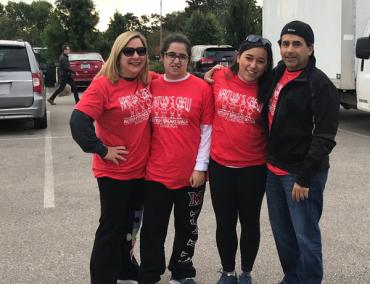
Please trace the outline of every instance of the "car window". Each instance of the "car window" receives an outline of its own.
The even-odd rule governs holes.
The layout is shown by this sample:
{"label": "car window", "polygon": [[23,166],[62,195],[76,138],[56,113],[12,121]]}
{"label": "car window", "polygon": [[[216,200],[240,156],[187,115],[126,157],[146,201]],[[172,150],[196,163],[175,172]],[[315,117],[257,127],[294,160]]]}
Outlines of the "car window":
{"label": "car window", "polygon": [[17,71],[30,71],[30,66],[27,54],[26,48],[22,47],[2,46],[0,46],[0,70]]}
{"label": "car window", "polygon": [[75,53],[70,53],[68,56],[70,61],[84,60],[91,61],[102,61],[102,58],[100,54],[96,53],[83,53],[79,54]]}
{"label": "car window", "polygon": [[213,48],[205,50],[204,55],[204,57],[212,57],[216,58],[227,57],[232,57],[235,55],[236,51],[235,49],[231,48],[224,48],[212,49]]}
{"label": "car window", "polygon": [[205,57],[215,57],[216,55],[216,51],[206,50],[204,54]]}

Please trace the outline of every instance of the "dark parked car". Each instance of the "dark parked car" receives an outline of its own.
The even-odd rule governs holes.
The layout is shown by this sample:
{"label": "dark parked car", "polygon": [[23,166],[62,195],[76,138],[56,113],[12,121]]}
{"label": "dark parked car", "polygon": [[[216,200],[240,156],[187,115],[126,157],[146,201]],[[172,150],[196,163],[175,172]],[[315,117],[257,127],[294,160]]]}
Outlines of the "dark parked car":
{"label": "dark parked car", "polygon": [[38,129],[43,129],[47,127],[46,99],[46,95],[43,76],[31,46],[28,42],[20,41],[0,40],[0,119],[17,119],[32,118],[34,122],[34,127]]}
{"label": "dark parked car", "polygon": [[33,50],[35,54],[37,60],[39,64],[39,66],[43,73],[45,84],[48,87],[54,87],[56,82],[56,67],[54,63],[51,63],[47,61],[47,59],[46,55],[47,49],[46,48],[38,47],[33,47]]}
{"label": "dark parked car", "polygon": [[75,82],[77,87],[88,87],[95,76],[99,72],[103,65],[104,61],[100,53],[96,52],[70,52],[68,56],[69,58],[71,69],[76,72],[72,77]]}
{"label": "dark parked car", "polygon": [[196,45],[192,47],[190,64],[194,73],[202,73],[206,72],[210,69],[217,64],[220,64],[225,66],[229,66],[232,62],[236,53],[237,52],[235,48],[229,45]]}

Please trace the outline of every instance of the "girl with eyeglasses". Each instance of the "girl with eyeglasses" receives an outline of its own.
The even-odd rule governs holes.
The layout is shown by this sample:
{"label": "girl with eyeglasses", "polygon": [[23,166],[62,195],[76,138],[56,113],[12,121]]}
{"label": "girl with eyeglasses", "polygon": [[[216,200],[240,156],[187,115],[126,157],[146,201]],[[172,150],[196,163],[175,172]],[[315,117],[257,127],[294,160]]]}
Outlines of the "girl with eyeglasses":
{"label": "girl with eyeglasses", "polygon": [[211,133],[214,105],[210,86],[202,80],[187,72],[191,49],[190,41],[184,35],[171,35],[165,39],[161,52],[165,73],[162,77],[151,84],[151,91],[153,95],[153,104],[151,112],[152,130],[152,140],[149,160],[147,165],[146,182],[144,193],[144,207],[143,224],[140,237],[140,249],[141,263],[139,277],[139,284],[148,284],[159,283],[160,277],[166,270],[164,245],[171,213],[174,206],[174,212],[175,234],[172,253],[168,267],[171,272],[170,284],[194,284],[196,273],[192,260],[198,235],[197,220],[202,208],[205,185],[205,176],[208,166]]}
{"label": "girl with eyeglasses", "polygon": [[[268,40],[256,35],[250,35],[240,45],[233,64],[228,68],[216,69],[220,67],[215,67],[206,74],[205,79],[209,80],[212,74],[213,90],[215,105],[215,116],[213,122],[211,157],[209,168],[209,178],[212,203],[216,218],[216,240],[222,266],[221,276],[217,284],[252,284],[251,273],[258,250],[260,239],[260,210],[265,190],[266,172],[266,152],[267,136],[262,117],[262,109],[265,102],[265,94],[269,87],[268,80],[272,67],[272,55],[271,44]],[[242,273],[238,276],[235,270],[235,260],[238,243],[238,238],[236,230],[238,218],[241,226],[241,233],[239,237]]]}
{"label": "girl with eyeglasses", "polygon": [[140,209],[142,205],[143,180],[150,147],[151,135],[149,120],[152,101],[152,96],[148,85],[154,77],[148,71],[147,41],[140,33],[128,31],[117,37],[112,47],[109,58],[83,95],[72,114],[70,122],[73,138],[85,152],[93,153],[93,172],[98,184],[100,196],[101,214],[92,252],[90,265],[91,283],[96,284],[116,284],[118,280],[130,279],[136,281],[138,270],[137,264],[131,256],[132,243],[134,239],[132,231],[135,209]]}

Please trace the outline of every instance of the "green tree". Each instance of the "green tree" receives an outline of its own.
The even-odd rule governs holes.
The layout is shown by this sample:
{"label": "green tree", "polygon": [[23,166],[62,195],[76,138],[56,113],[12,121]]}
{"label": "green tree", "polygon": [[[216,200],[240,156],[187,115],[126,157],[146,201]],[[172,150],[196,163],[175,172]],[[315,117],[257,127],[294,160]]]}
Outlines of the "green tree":
{"label": "green tree", "polygon": [[40,35],[46,26],[52,9],[52,5],[46,1],[33,1],[30,5],[23,2],[18,3],[10,1],[3,10],[3,16],[5,16],[10,20],[7,20],[7,24],[13,26],[4,26],[5,32],[11,30],[13,31],[12,38],[21,38],[28,41],[35,46],[42,46],[42,43]]}
{"label": "green tree", "polygon": [[3,4],[1,2],[0,4],[0,17],[5,16],[5,9]]}
{"label": "green tree", "polygon": [[112,45],[106,38],[104,33],[100,32],[98,33],[96,33],[94,43],[95,43],[94,47],[94,51],[95,50],[101,53],[101,54],[105,61],[108,58]]}
{"label": "green tree", "polygon": [[205,11],[209,11],[215,14],[222,24],[224,23],[224,19],[228,8],[230,4],[231,0],[207,0],[204,6]]}
{"label": "green tree", "polygon": [[156,59],[156,56],[159,56],[160,50],[160,33],[159,31],[155,31],[148,35],[147,39],[149,52],[149,55],[151,59]]}
{"label": "green tree", "polygon": [[[157,14],[151,14],[150,16],[144,15],[139,18],[131,13],[127,13],[123,15],[116,11],[110,21],[108,28],[104,34],[105,41],[106,41],[108,46],[112,45],[117,36],[126,31],[139,31],[147,38],[148,42],[149,49],[149,53],[152,57],[154,51],[159,44],[159,24],[160,16]],[[105,52],[106,54],[110,52]],[[158,39],[155,38],[158,37]]]}
{"label": "green tree", "polygon": [[113,16],[110,20],[110,22],[106,31],[105,32],[105,37],[110,43],[114,43],[113,42],[117,36],[123,32],[128,30],[128,27],[127,18],[121,14],[117,11],[116,10]]}
{"label": "green tree", "polygon": [[188,15],[184,12],[176,11],[178,12],[173,12],[168,14],[163,18],[162,23],[162,29],[165,31],[181,33],[185,33],[185,27],[188,19]]}
{"label": "green tree", "polygon": [[191,16],[186,26],[186,34],[189,38],[193,45],[200,44],[220,44],[222,41],[222,36],[219,23],[215,15],[211,13],[207,13],[205,14],[199,11],[194,11]]}
{"label": "green tree", "polygon": [[12,1],[9,1],[7,5],[5,7],[6,14],[9,18],[14,20],[19,24],[21,28],[27,28],[28,24],[29,24],[30,12],[30,5],[26,4],[27,3],[21,2],[17,3]]}
{"label": "green tree", "polygon": [[[160,20],[161,18],[159,14],[153,13],[155,14],[151,14],[149,17],[150,28],[151,32],[154,32],[159,31],[160,27]],[[163,17],[162,15],[162,19],[163,21]]]}
{"label": "green tree", "polygon": [[127,23],[127,30],[134,31],[139,30],[141,25],[140,22],[139,18],[132,13],[127,13],[123,16],[125,16]]}
{"label": "green tree", "polygon": [[46,1],[34,1],[30,4],[30,8],[29,21],[32,26],[32,30],[33,29],[39,32],[39,33],[44,30],[47,25],[53,9],[53,5]]}
{"label": "green tree", "polygon": [[261,34],[262,28],[262,8],[256,5],[256,0],[234,0],[230,2],[225,21],[226,34],[225,38],[227,43],[231,44],[236,47],[245,39],[248,34]]}
{"label": "green tree", "polygon": [[13,31],[13,34],[8,35],[7,39],[18,39],[29,40],[26,35],[28,34],[27,30],[28,24],[27,16],[29,11],[28,7],[29,5],[23,2],[19,3],[14,2],[10,0],[5,7],[5,14],[8,20],[5,20],[5,25],[13,25],[12,27],[8,27],[4,26],[5,30],[4,31],[5,33],[9,33],[9,31]]}
{"label": "green tree", "polygon": [[58,58],[62,51],[61,48],[64,43],[68,42],[68,38],[66,30],[64,29],[59,20],[59,19],[55,13],[53,13],[50,18],[48,24],[45,29],[42,33],[41,36],[45,46],[47,47],[47,56],[49,62],[56,62]]}
{"label": "green tree", "polygon": [[63,28],[67,34],[68,41],[72,48],[76,50],[91,50],[94,46],[94,38],[97,32],[95,28],[99,20],[99,16],[95,9],[95,6],[92,0],[56,0],[56,13],[59,20]]}
{"label": "green tree", "polygon": [[13,40],[17,39],[18,30],[16,22],[13,20],[8,18],[7,16],[3,15],[4,16],[0,16],[0,28],[1,26],[0,33],[0,39],[4,39]]}
{"label": "green tree", "polygon": [[138,31],[140,32],[147,38],[152,31],[151,19],[152,18],[146,15],[142,15],[139,20],[139,26],[137,30]]}
{"label": "green tree", "polygon": [[140,20],[135,15],[131,13],[127,13],[123,15],[116,11],[111,19],[107,29],[104,33],[104,37],[105,39],[108,43],[108,45],[112,45],[117,36],[126,31],[139,31],[141,27]]}
{"label": "green tree", "polygon": [[[197,11],[207,12],[211,12],[217,16],[218,17],[223,17],[225,15],[225,11],[226,11],[229,4],[230,0],[188,0],[185,2],[189,5],[188,6],[184,11],[188,14],[192,14],[192,12]],[[222,20],[222,18],[218,19]]]}
{"label": "green tree", "polygon": [[29,27],[27,32],[27,36],[28,40],[35,46],[44,46],[42,38],[42,33],[47,26],[52,12],[53,6],[49,2],[45,1],[35,1],[30,4],[30,11],[28,17]]}
{"label": "green tree", "polygon": [[152,14],[148,16],[146,15],[144,15],[140,17],[140,26],[138,30],[139,31],[145,36],[147,37],[152,33],[156,32],[160,30],[160,15],[158,14]]}
{"label": "green tree", "polygon": [[202,7],[206,5],[207,1],[208,0],[187,0],[184,2],[186,2],[188,6],[187,8],[189,12],[191,12],[202,9]]}

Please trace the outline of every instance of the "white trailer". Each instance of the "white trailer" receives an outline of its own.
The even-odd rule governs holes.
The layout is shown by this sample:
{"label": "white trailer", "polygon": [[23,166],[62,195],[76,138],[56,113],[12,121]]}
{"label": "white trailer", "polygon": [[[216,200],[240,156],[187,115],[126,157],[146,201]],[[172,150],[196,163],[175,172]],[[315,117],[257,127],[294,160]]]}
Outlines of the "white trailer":
{"label": "white trailer", "polygon": [[[313,30],[315,35],[315,56],[317,60],[317,67],[323,70],[336,86],[341,96],[341,104],[346,108],[356,108],[370,113],[370,0],[263,0],[263,36],[271,40],[273,44],[274,62],[277,63],[280,59],[279,47],[277,43],[280,37],[280,33],[284,25],[293,20],[299,20],[309,23]],[[356,57],[356,50],[358,58]]]}

